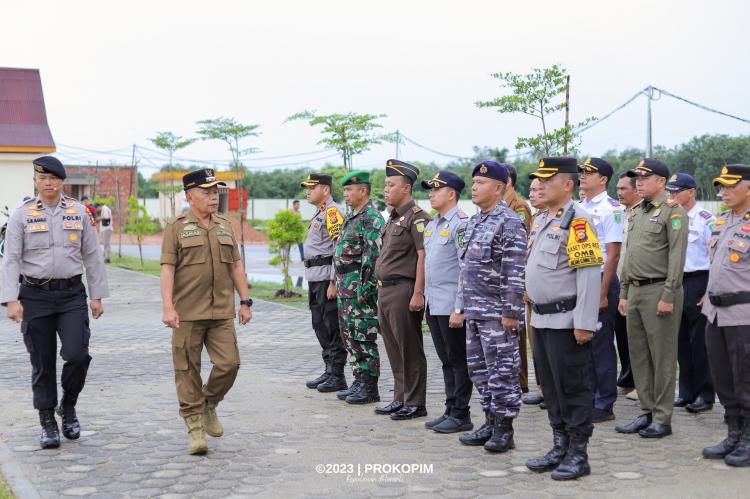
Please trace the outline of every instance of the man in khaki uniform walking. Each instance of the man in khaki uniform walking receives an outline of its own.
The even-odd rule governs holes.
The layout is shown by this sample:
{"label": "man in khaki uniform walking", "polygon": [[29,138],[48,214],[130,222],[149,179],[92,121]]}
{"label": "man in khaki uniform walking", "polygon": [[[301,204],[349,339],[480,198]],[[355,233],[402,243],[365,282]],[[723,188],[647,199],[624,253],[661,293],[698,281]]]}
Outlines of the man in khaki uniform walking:
{"label": "man in khaki uniform walking", "polygon": [[[225,183],[216,180],[213,169],[192,171],[182,178],[190,210],[169,223],[164,232],[161,259],[161,292],[163,303],[163,323],[173,329],[172,344],[176,388],[180,407],[180,415],[185,419],[188,430],[190,454],[201,454],[207,451],[206,433],[217,438],[223,434],[223,428],[216,414],[216,407],[234,383],[240,364],[235,328],[233,322],[235,315],[234,289],[240,296],[239,323],[245,325],[252,317],[252,301],[248,296],[247,280],[229,220],[217,214],[218,204],[218,186]],[[213,367],[205,386],[201,378],[201,355],[204,343],[207,348]]]}
{"label": "man in khaki uniform walking", "polygon": [[628,172],[628,176],[635,177],[637,190],[643,201],[635,210],[632,218],[628,223],[627,243],[618,311],[626,316],[630,358],[636,387],[643,413],[629,424],[616,427],[616,431],[623,433],[637,433],[644,438],[661,438],[672,434],[671,421],[675,393],[678,332],[683,303],[682,279],[687,245],[688,227],[686,211],[680,206],[669,207],[665,202],[667,198],[665,188],[669,173],[667,166],[661,161],[649,158],[641,161],[638,166]]}

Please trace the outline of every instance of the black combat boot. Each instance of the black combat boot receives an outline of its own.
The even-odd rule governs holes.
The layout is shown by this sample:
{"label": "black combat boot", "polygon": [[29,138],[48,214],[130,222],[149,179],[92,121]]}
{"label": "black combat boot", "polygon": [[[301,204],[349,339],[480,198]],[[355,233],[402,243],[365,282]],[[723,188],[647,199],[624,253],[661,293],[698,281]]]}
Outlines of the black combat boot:
{"label": "black combat boot", "polygon": [[588,437],[584,437],[577,435],[571,435],[568,450],[563,460],[551,474],[552,479],[560,481],[572,480],[590,474],[590,469],[587,452]]}
{"label": "black combat boot", "polygon": [[742,419],[738,416],[727,416],[728,436],[723,441],[716,445],[704,448],[703,453],[704,458],[711,459],[722,459],[735,450],[739,442],[742,435]]}
{"label": "black combat boot", "polygon": [[56,448],[60,446],[60,438],[58,425],[54,416],[54,412],[53,408],[48,410],[40,410],[39,415],[40,423],[42,427],[42,432],[40,438],[40,445],[41,449]]}
{"label": "black combat boot", "polygon": [[62,418],[62,430],[63,434],[66,438],[72,440],[80,438],[80,424],[77,418],[75,407],[77,401],[77,397],[72,397],[64,392],[61,402],[56,411]]}
{"label": "black combat boot", "polygon": [[743,418],[742,434],[738,443],[732,452],[726,455],[724,460],[727,465],[739,467],[745,467],[750,466],[750,417]]}
{"label": "black combat boot", "polygon": [[493,414],[488,411],[485,411],[486,419],[484,424],[477,430],[473,432],[460,435],[459,440],[463,445],[476,446],[484,445],[492,437],[495,418]]}
{"label": "black combat boot", "polygon": [[331,375],[332,366],[326,362],[326,367],[324,372],[321,375],[314,379],[306,382],[306,386],[311,389],[316,389],[318,385],[323,383],[328,380]]}
{"label": "black combat boot", "polygon": [[347,388],[338,392],[337,394],[337,398],[342,401],[346,399],[349,395],[356,392],[361,383],[360,379],[361,375],[359,372],[354,372],[354,380],[351,385]]}
{"label": "black combat boot", "polygon": [[537,473],[552,471],[562,462],[567,452],[569,444],[569,438],[567,432],[563,429],[553,429],[553,448],[546,454],[542,457],[529,459],[526,463],[527,468]]}
{"label": "black combat boot", "polygon": [[513,418],[496,417],[493,425],[491,438],[484,444],[484,449],[491,452],[503,453],[515,447],[513,438],[514,434],[513,425]]}
{"label": "black combat boot", "polygon": [[338,391],[347,389],[348,386],[344,372],[344,365],[337,365],[332,367],[331,374],[327,380],[317,386],[317,391],[325,393]]}
{"label": "black combat boot", "polygon": [[352,393],[346,397],[345,402],[352,404],[366,404],[380,401],[378,386],[378,378],[362,372],[361,376],[360,385],[357,391]]}

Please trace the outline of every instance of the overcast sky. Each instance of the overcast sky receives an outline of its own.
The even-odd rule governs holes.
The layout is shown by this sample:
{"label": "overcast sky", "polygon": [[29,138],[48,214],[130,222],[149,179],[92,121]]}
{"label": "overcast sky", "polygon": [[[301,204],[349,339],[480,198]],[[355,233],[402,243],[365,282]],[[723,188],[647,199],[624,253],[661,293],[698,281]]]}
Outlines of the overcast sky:
{"label": "overcast sky", "polygon": [[[525,72],[559,62],[571,72],[571,119],[604,115],[649,84],[726,112],[750,118],[748,2],[723,0],[703,1],[449,1],[210,1],[0,1],[0,67],[40,68],[52,134],[68,160],[127,160],[124,156],[88,154],[61,145],[126,154],[131,144],[151,146],[147,139],[162,130],[193,137],[197,120],[224,115],[261,125],[262,136],[245,144],[261,148],[260,157],[318,151],[318,132],[302,122],[283,123],[287,116],[299,111],[384,113],[384,131],[398,130],[417,142],[446,153],[470,156],[474,145],[514,148],[516,136],[538,133],[538,121],[521,115],[503,115],[473,106],[476,100],[499,96],[504,92],[488,74],[499,71]],[[672,146],[704,133],[749,134],[750,125],[701,111],[665,97],[654,103],[654,143]],[[646,101],[644,96],[583,136],[582,153],[596,155],[613,148],[645,147]],[[202,142],[181,151],[181,157],[224,160],[228,153],[220,143]],[[353,159],[355,167],[374,168],[396,153],[389,143]],[[443,162],[447,159],[408,144],[401,147],[401,159]],[[246,161],[252,167],[328,156],[324,152],[298,159]],[[151,155],[140,163],[148,174],[160,160]]]}

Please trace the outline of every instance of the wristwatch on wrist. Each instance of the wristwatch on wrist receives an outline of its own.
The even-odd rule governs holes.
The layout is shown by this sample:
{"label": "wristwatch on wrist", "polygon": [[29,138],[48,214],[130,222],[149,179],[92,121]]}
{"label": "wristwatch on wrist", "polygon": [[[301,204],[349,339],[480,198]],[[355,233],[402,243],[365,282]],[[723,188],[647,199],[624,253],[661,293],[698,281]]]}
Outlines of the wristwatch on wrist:
{"label": "wristwatch on wrist", "polygon": [[253,299],[249,298],[245,300],[240,300],[240,305],[247,305],[248,307],[252,307],[253,303]]}
{"label": "wristwatch on wrist", "polygon": [[463,309],[455,308],[454,311],[455,314],[459,315],[464,313],[464,311]]}

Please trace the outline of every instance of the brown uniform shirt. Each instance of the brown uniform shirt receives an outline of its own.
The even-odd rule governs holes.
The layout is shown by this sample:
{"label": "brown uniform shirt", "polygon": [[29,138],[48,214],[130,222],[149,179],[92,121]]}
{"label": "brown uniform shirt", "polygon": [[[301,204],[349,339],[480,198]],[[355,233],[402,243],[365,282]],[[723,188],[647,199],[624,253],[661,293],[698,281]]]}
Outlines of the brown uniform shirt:
{"label": "brown uniform shirt", "polygon": [[235,318],[234,284],[231,276],[234,262],[241,259],[229,220],[218,214],[211,215],[208,230],[201,227],[192,212],[188,212],[168,224],[164,233],[160,263],[174,265],[175,269],[173,300],[175,308],[181,321],[214,320]]}
{"label": "brown uniform shirt", "polygon": [[531,214],[531,210],[527,202],[510,186],[508,186],[505,191],[504,200],[507,206],[521,218],[524,224],[527,234],[530,234],[531,230],[531,222],[532,218]]}
{"label": "brown uniform shirt", "polygon": [[380,280],[388,280],[396,278],[405,278],[416,279],[417,250],[423,249],[423,232],[431,217],[412,200],[407,205],[392,211],[385,227],[381,252],[376,265],[376,277]]}

